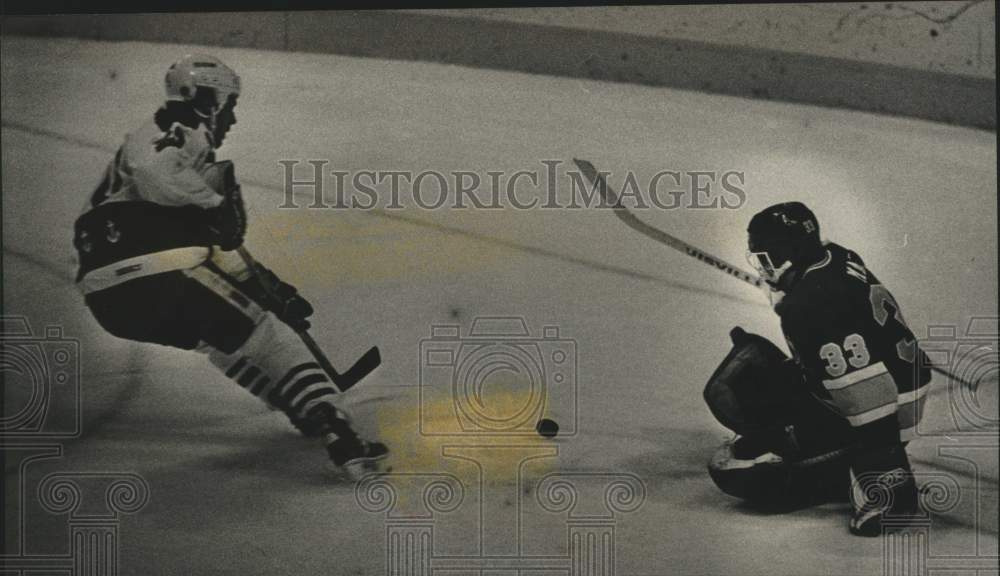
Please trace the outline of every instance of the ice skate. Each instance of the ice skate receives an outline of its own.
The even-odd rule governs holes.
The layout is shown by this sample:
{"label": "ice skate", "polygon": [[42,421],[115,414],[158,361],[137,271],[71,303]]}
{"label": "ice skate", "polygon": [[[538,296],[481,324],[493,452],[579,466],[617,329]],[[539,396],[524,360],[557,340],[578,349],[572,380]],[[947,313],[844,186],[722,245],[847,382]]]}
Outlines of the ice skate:
{"label": "ice skate", "polygon": [[342,437],[328,444],[326,448],[332,465],[335,469],[344,473],[352,480],[358,480],[371,473],[388,473],[392,468],[386,464],[386,460],[389,454],[389,450],[385,444],[376,441],[370,442],[359,437]]}

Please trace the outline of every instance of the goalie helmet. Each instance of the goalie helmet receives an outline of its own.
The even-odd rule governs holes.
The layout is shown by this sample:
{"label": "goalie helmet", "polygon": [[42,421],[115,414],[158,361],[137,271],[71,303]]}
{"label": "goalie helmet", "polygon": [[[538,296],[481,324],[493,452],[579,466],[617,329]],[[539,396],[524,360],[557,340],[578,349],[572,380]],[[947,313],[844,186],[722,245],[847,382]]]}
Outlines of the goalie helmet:
{"label": "goalie helmet", "polygon": [[199,88],[209,89],[213,92],[214,111],[216,112],[224,107],[231,98],[240,95],[240,77],[229,67],[215,57],[202,54],[190,54],[171,65],[166,74],[165,81],[167,100],[190,102],[194,100]]}
{"label": "goalie helmet", "polygon": [[776,287],[783,275],[794,266],[801,264],[810,264],[819,259],[823,249],[819,234],[819,226],[815,216],[805,205],[799,202],[787,202],[771,206],[754,215],[748,226],[748,242],[747,259],[763,278]]}

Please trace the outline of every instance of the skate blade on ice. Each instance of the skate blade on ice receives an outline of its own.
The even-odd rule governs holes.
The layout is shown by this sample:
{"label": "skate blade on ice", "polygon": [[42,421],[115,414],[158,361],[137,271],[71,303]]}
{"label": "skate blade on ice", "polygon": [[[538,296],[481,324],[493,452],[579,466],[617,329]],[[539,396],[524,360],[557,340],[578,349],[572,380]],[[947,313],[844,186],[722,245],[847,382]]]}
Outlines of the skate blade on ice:
{"label": "skate blade on ice", "polygon": [[389,454],[383,454],[378,456],[357,458],[347,462],[341,466],[338,466],[332,462],[327,463],[329,469],[337,475],[346,477],[352,481],[357,481],[368,475],[375,474],[386,474],[392,471],[392,466],[385,461],[388,459]]}

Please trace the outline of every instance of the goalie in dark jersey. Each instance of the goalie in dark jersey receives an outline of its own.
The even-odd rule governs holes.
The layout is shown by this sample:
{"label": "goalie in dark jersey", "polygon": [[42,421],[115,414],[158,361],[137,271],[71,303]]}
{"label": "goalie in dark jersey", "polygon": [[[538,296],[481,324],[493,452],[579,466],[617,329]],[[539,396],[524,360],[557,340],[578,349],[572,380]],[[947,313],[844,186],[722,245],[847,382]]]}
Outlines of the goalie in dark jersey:
{"label": "goalie in dark jersey", "polygon": [[873,536],[918,511],[917,490],[904,447],[920,419],[930,377],[929,364],[904,321],[897,302],[856,253],[837,244],[821,242],[816,216],[802,203],[790,202],[772,206],[755,215],[749,225],[748,259],[770,287],[771,300],[794,358],[788,358],[766,338],[733,328],[733,348],[706,384],[705,399],[718,421],[738,434],[715,453],[708,467],[712,478],[724,492],[763,504],[797,508],[849,495],[855,507],[849,526],[852,533]]}

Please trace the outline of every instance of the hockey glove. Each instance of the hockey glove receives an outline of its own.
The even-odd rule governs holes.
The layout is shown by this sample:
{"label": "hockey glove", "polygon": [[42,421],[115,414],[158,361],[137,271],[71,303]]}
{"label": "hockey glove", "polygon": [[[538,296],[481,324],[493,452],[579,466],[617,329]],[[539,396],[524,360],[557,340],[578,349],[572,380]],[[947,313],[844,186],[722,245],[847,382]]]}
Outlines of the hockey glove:
{"label": "hockey glove", "polygon": [[235,176],[234,164],[230,159],[218,162],[212,162],[205,165],[201,171],[201,176],[209,186],[219,194],[225,196],[226,192],[238,186]]}
{"label": "hockey glove", "polygon": [[269,269],[257,263],[258,274],[240,284],[240,289],[260,304],[264,309],[272,312],[281,320],[297,331],[308,330],[312,324],[306,319],[314,313],[312,305],[300,295],[295,287],[281,280]]}
{"label": "hockey glove", "polygon": [[208,166],[203,173],[206,182],[223,196],[223,200],[218,207],[211,210],[209,215],[210,221],[208,226],[215,242],[225,251],[233,250],[242,245],[247,225],[247,217],[240,186],[235,179],[232,161],[223,161]]}
{"label": "hockey glove", "polygon": [[852,534],[872,537],[881,535],[884,531],[905,525],[908,519],[919,513],[917,489],[904,447],[899,443],[865,448],[858,451],[852,464],[852,499],[854,511],[849,527]]}

